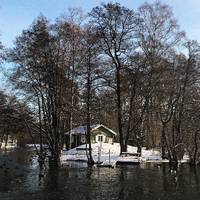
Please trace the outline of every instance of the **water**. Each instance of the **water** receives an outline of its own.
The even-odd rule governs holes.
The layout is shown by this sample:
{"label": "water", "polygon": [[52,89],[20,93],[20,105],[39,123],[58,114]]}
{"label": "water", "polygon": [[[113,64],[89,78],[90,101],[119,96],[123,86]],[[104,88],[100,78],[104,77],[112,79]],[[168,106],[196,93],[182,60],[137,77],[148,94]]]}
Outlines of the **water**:
{"label": "water", "polygon": [[[87,168],[86,163],[77,163],[71,162],[61,167],[60,170],[50,170],[46,167],[41,174],[34,155],[34,152],[29,150],[27,151],[19,149],[8,153],[6,156],[1,154],[0,167],[0,200],[63,200],[110,200],[130,200],[200,200],[200,187],[199,183],[200,179],[200,168],[195,170],[186,165],[181,166],[177,173],[170,171],[168,164],[163,164],[161,167],[154,164],[149,164],[137,166],[124,166],[113,168]],[[4,162],[6,159],[6,165]]]}

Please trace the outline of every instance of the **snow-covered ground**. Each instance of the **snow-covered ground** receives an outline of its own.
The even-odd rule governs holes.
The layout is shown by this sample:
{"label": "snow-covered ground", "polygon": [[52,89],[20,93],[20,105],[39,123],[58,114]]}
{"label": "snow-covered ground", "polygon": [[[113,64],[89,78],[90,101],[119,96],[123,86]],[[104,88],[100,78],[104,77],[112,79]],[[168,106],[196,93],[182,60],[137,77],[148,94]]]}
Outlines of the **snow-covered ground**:
{"label": "snow-covered ground", "polygon": [[[92,155],[95,162],[99,161],[106,165],[109,164],[114,164],[117,162],[115,161],[120,161],[120,155],[119,157],[120,151],[120,144],[118,143],[111,144],[107,143],[96,143],[92,144]],[[85,148],[86,150],[86,145],[84,144],[72,149],[71,149],[67,151],[63,149],[61,156],[61,162],[64,163],[67,161],[80,161],[87,162],[87,158]],[[146,148],[142,148],[142,154],[140,160],[142,162],[168,162],[168,160],[162,160],[160,151],[153,149],[146,150]],[[137,147],[132,146],[128,145],[127,153],[137,153]],[[184,155],[183,160],[182,158],[181,163],[187,163],[189,159],[188,155]],[[33,148],[35,147],[35,146],[31,144],[26,146]],[[41,146],[38,144],[36,144],[37,148]],[[100,152],[100,160],[98,160],[99,158],[99,150]],[[110,153],[110,163],[109,160],[109,151]],[[47,147],[47,144],[43,146]],[[128,161],[128,159],[125,160]]]}
{"label": "snow-covered ground", "polygon": [[2,143],[1,146],[2,149],[12,149],[17,147],[17,144],[11,144],[7,143],[9,144]]}
{"label": "snow-covered ground", "polygon": [[[116,162],[119,158],[120,150],[120,144],[118,143],[111,144],[107,143],[101,143],[103,144],[96,143],[94,144],[92,144],[92,155],[95,162],[97,162],[99,158],[99,151],[101,152],[100,161],[101,162],[108,163],[109,159],[109,150],[110,152],[110,162],[112,163]],[[61,161],[63,162],[71,160],[72,161],[87,161],[86,151],[84,150],[86,147],[85,143],[84,145],[82,145],[67,151],[63,151],[61,157]],[[146,150],[144,147],[142,150],[141,161],[162,161],[162,159],[159,151],[153,150]],[[137,153],[137,147],[134,147],[129,145],[127,151],[127,152],[132,153]]]}

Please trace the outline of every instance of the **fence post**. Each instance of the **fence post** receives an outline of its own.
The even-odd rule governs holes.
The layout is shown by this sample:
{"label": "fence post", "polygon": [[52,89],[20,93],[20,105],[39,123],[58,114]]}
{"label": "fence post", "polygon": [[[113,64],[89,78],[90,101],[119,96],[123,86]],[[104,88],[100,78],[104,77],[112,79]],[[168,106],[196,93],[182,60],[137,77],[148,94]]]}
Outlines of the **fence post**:
{"label": "fence post", "polygon": [[110,148],[109,150],[109,165],[110,163]]}

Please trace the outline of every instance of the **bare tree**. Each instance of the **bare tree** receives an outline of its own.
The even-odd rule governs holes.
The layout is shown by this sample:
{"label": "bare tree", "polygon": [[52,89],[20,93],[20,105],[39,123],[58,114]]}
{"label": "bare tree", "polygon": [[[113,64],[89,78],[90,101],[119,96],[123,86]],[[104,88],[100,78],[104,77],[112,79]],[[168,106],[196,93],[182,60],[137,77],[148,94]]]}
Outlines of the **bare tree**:
{"label": "bare tree", "polygon": [[122,75],[122,71],[125,66],[127,62],[128,56],[133,49],[134,32],[137,22],[134,11],[119,5],[120,4],[112,4],[110,3],[106,5],[104,4],[100,7],[94,8],[90,14],[91,20],[96,27],[96,29],[99,33],[101,41],[101,47],[104,52],[105,56],[106,56],[110,59],[110,63],[108,67],[115,69],[113,71],[114,85],[116,97],[116,107],[118,119],[117,118],[118,124],[119,138],[120,142],[121,152],[128,150],[125,144],[123,129],[122,120],[123,117],[122,112],[122,93],[121,89]]}
{"label": "bare tree", "polygon": [[40,135],[45,137],[51,153],[51,158],[54,163],[58,163],[63,143],[63,136],[64,132],[63,127],[63,110],[65,95],[64,90],[67,83],[64,72],[63,53],[59,36],[53,26],[51,32],[47,21],[44,17],[40,17],[32,24],[31,28],[23,32],[21,36],[17,38],[15,45],[10,54],[10,60],[16,64],[15,71],[11,78],[13,82],[24,95],[31,100],[30,105],[37,114],[40,127]]}
{"label": "bare tree", "polygon": [[56,28],[58,32],[59,36],[60,35],[63,46],[65,67],[65,70],[69,80],[70,80],[70,87],[69,91],[70,95],[69,106],[68,104],[69,109],[67,114],[69,115],[69,127],[68,125],[69,130],[68,131],[70,136],[69,139],[69,148],[73,148],[72,140],[72,136],[71,131],[76,123],[75,119],[77,115],[75,114],[79,111],[76,108],[77,91],[78,79],[79,69],[84,55],[81,51],[81,42],[83,37],[81,25],[84,21],[84,17],[81,10],[77,9],[69,9],[68,13],[57,19]]}
{"label": "bare tree", "polygon": [[147,111],[149,106],[150,100],[152,97],[154,88],[157,84],[157,81],[161,75],[161,71],[159,71],[159,68],[162,64],[162,59],[169,57],[170,53],[173,49],[181,40],[185,33],[179,31],[179,27],[173,17],[171,9],[166,5],[162,4],[158,1],[152,4],[146,3],[141,6],[138,10],[139,24],[136,31],[138,43],[138,47],[140,54],[142,54],[143,61],[143,66],[144,84],[142,89],[143,97],[141,102],[142,104],[140,122],[140,128],[139,135],[137,135],[139,142],[138,148],[140,149],[143,142],[144,136],[143,127],[144,121],[147,116]]}

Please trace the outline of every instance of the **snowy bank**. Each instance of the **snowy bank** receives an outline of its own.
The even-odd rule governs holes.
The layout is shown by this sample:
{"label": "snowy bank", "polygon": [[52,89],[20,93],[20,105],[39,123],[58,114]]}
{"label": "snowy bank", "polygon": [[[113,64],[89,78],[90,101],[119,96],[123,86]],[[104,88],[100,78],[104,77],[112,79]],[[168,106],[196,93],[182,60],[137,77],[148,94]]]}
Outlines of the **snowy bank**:
{"label": "snowy bank", "polygon": [[[109,152],[110,154],[110,162],[115,162],[119,159],[120,149],[120,144],[118,143],[111,144],[107,143],[101,143],[103,144],[96,143],[94,144],[92,144],[92,155],[95,162],[99,161],[98,160],[99,154],[100,151],[100,162],[105,162],[106,164],[109,160]],[[72,149],[67,151],[63,151],[61,156],[61,160],[62,162],[69,161],[87,161],[86,150],[85,152],[86,146],[85,144]],[[161,155],[159,151],[153,150],[146,150],[144,147],[142,150],[141,161],[162,161]],[[137,147],[135,147],[128,145],[128,147],[127,152],[132,153],[137,153]]]}

